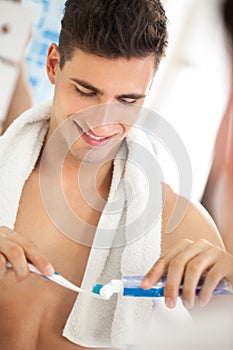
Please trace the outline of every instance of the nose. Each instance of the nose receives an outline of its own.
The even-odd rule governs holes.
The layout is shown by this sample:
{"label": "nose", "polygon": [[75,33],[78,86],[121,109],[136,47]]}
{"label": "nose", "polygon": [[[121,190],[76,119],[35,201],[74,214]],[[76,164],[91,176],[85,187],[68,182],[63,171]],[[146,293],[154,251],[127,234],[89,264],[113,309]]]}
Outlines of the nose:
{"label": "nose", "polygon": [[112,136],[120,131],[121,128],[119,124],[115,123],[111,124],[100,125],[95,127],[91,127],[89,128],[92,132],[94,134],[99,137],[108,137]]}
{"label": "nose", "polygon": [[130,127],[134,124],[137,118],[140,111],[140,106],[135,105],[134,107],[127,108],[120,103],[114,103],[108,103],[96,105],[82,111],[73,116],[79,126],[85,131],[91,130],[96,136],[107,136],[112,135],[126,126],[126,125]]}
{"label": "nose", "polygon": [[92,111],[89,115],[88,119],[86,120],[87,126],[96,136],[108,136],[112,135],[117,132],[120,128],[120,119],[121,114],[120,113],[118,104],[114,103],[109,103],[107,104],[100,105],[93,107],[92,106]]}

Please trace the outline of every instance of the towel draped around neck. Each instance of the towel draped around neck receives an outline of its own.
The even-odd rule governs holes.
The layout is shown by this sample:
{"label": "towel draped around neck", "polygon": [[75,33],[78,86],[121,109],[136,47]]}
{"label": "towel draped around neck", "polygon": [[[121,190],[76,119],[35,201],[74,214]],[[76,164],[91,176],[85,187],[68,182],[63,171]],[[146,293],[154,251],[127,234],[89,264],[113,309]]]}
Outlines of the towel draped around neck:
{"label": "towel draped around neck", "polygon": [[[156,168],[156,159],[152,145],[144,131],[132,127],[114,161],[114,168],[109,197],[99,222],[82,283],[82,287],[91,290],[96,283],[106,283],[113,279],[120,278],[125,275],[144,275],[152,266],[160,255],[162,198],[162,193],[160,175]],[[137,332],[144,325],[149,324],[152,313],[153,304],[151,299],[141,298],[127,298],[120,295],[114,296],[108,301],[98,300],[85,295],[78,295],[63,331],[63,336],[77,344],[90,347],[113,347],[125,348],[129,345],[134,343]],[[27,111],[16,119],[0,139],[0,225],[14,229],[20,198],[24,184],[32,172],[40,153],[49,125],[51,102],[48,101]],[[105,239],[109,239],[108,244],[104,244]],[[119,210],[113,210],[117,206]]]}

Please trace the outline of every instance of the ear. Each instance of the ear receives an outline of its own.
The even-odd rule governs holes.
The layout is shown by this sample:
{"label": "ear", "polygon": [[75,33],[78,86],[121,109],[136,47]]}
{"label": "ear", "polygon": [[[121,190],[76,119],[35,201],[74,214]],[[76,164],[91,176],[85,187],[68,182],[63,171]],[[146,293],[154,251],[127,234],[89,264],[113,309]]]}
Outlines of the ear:
{"label": "ear", "polygon": [[60,59],[60,54],[58,48],[56,44],[52,43],[49,48],[48,51],[46,65],[47,74],[49,79],[52,84],[55,84],[56,73],[59,67]]}

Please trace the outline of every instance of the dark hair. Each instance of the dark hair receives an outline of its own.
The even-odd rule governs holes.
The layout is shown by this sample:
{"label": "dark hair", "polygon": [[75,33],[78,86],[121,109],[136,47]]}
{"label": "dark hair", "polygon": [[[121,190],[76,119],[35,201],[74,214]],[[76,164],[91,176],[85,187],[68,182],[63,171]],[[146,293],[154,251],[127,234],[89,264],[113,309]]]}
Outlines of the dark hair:
{"label": "dark hair", "polygon": [[59,40],[59,49],[61,57],[60,68],[62,69],[66,61],[71,59],[75,49],[79,48],[85,52],[112,59],[121,58],[143,58],[148,56],[153,53],[155,57],[155,68],[157,68],[161,59],[164,55],[167,44],[167,28],[166,30],[167,19],[163,8],[159,0],[67,0],[65,4],[64,16],[61,23],[62,27]]}
{"label": "dark hair", "polygon": [[227,31],[229,35],[230,43],[233,49],[233,0],[225,0],[223,3],[223,17],[225,26]]}

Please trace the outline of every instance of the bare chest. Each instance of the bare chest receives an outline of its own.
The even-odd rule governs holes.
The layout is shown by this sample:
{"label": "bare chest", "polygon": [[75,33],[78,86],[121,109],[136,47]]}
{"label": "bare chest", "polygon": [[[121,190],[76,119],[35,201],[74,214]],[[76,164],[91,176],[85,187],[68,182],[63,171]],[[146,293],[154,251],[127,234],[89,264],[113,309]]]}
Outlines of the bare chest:
{"label": "bare chest", "polygon": [[1,297],[0,304],[1,313],[0,314],[0,349],[29,350],[44,350],[48,349],[53,350],[57,349],[72,350],[82,348],[70,342],[62,336],[62,330],[77,295],[75,293],[57,285],[37,275],[33,274],[24,281],[19,283],[15,279],[13,274],[10,270],[6,277],[0,283],[1,288],[0,293]]}
{"label": "bare chest", "polygon": [[[37,174],[33,174],[26,183],[24,187],[20,201],[15,227],[15,231],[19,233],[29,240],[34,242],[42,252],[51,262],[56,270],[80,286],[88,259],[90,251],[90,245],[81,244],[79,241],[70,236],[68,230],[64,232],[62,231],[54,218],[50,214],[44,204],[44,201],[41,195],[41,190],[39,184],[39,179]],[[83,236],[88,235],[89,227],[97,227],[101,213],[85,207],[78,195],[74,192],[73,196],[70,200],[76,203],[75,209],[71,202],[70,210],[81,219],[77,221],[75,228],[77,233],[82,232]],[[53,197],[54,211],[56,211],[57,203],[57,198]],[[59,213],[61,222],[63,218],[63,213]],[[83,223],[80,228],[78,224],[79,222]],[[65,213],[64,220],[66,220]]]}
{"label": "bare chest", "polygon": [[[61,335],[64,326],[75,301],[77,294],[62,287],[37,275],[32,274],[24,281],[19,283],[15,280],[13,272],[9,271],[0,286],[1,301],[0,306],[1,311],[0,316],[0,348],[19,350],[36,350],[57,349],[70,350],[82,348],[70,342]],[[77,285],[81,285],[87,262],[89,257],[90,247],[81,245],[79,243],[72,240],[61,232],[52,221],[45,209],[41,197],[37,174],[31,176],[24,187],[19,206],[17,218],[15,225],[15,231],[21,234],[35,243],[51,262],[56,270]],[[97,225],[99,216],[84,210],[83,209],[82,214],[88,222],[89,216]]]}

